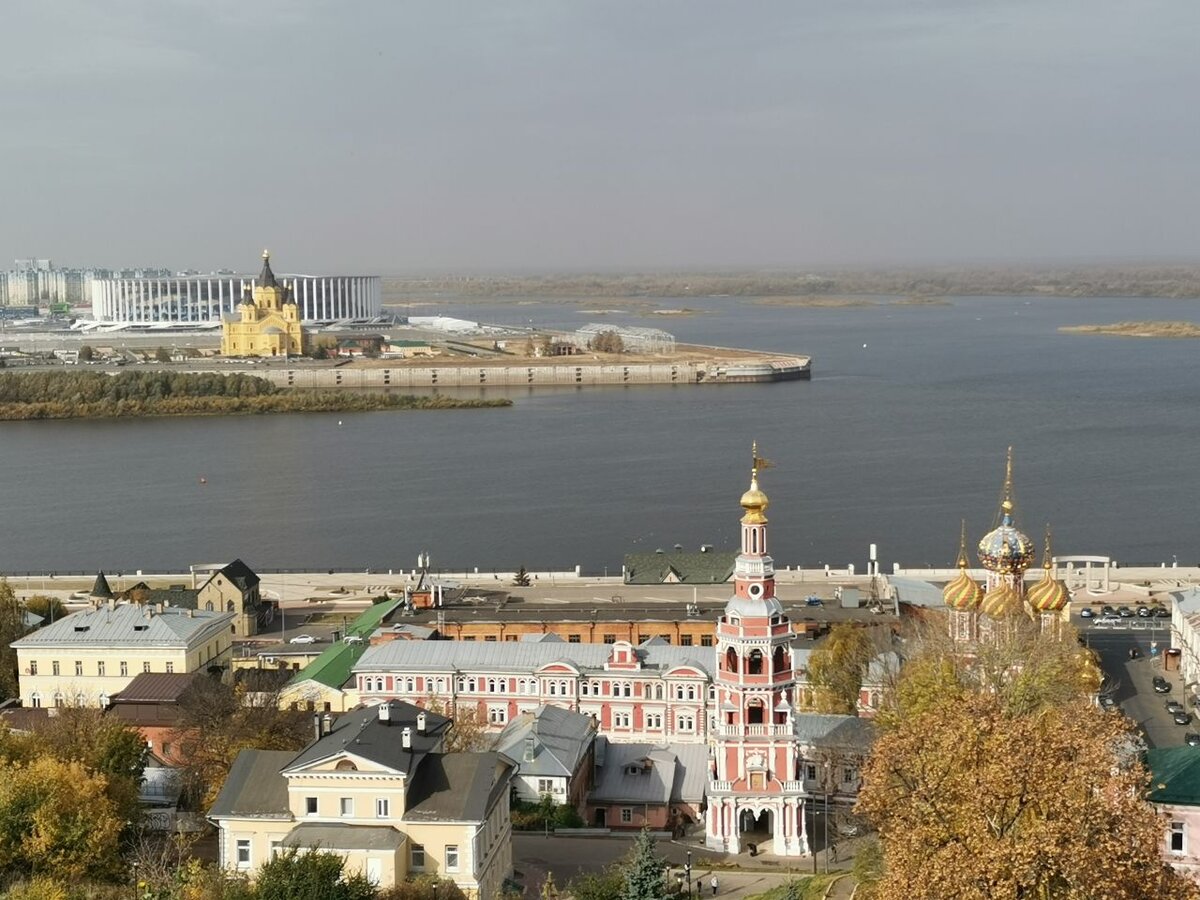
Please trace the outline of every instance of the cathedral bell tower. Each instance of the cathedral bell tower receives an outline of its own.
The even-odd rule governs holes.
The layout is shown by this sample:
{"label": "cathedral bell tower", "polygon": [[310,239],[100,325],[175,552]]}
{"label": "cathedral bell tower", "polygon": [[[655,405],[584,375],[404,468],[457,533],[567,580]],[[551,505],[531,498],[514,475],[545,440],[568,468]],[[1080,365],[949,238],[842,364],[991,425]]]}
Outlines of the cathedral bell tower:
{"label": "cathedral bell tower", "polygon": [[797,857],[808,852],[794,717],[795,679],[792,648],[794,632],[775,594],[773,559],[767,553],[767,498],[758,485],[759,471],[769,465],[753,446],[750,488],[741,496],[741,549],[734,566],[734,591],[716,628],[716,715],[713,764],[709,787],[710,804],[706,822],[706,843],[709,848],[737,853],[743,840],[771,841],[774,854]]}

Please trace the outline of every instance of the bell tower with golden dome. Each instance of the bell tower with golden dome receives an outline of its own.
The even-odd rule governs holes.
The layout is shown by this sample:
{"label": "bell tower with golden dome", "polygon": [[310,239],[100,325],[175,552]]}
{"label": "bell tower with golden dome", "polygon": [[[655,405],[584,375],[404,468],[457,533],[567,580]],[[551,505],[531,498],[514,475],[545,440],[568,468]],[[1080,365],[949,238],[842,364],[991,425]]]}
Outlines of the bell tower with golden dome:
{"label": "bell tower with golden dome", "polygon": [[741,496],[741,549],[734,566],[734,592],[716,626],[716,716],[706,829],[706,847],[736,854],[747,832],[767,833],[777,856],[800,856],[808,853],[800,754],[794,717],[795,685],[792,626],[775,594],[774,562],[768,554],[766,510],[770,502],[759,486],[760,471],[769,465],[753,446],[750,488]]}

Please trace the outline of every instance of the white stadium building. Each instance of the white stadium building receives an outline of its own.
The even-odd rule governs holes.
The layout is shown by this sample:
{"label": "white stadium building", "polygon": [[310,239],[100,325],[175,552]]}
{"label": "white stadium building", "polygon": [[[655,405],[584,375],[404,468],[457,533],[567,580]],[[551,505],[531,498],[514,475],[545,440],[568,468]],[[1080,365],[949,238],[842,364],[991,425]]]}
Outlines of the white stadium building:
{"label": "white stadium building", "polygon": [[[256,280],[253,276],[226,275],[119,277],[94,279],[90,285],[93,320],[102,323],[152,323],[182,325],[219,324],[223,315],[233,315],[244,294],[254,288]],[[278,276],[278,280],[291,291],[292,298],[299,304],[301,321],[316,323],[375,319],[381,314],[381,285],[379,276],[316,276],[291,274]]]}

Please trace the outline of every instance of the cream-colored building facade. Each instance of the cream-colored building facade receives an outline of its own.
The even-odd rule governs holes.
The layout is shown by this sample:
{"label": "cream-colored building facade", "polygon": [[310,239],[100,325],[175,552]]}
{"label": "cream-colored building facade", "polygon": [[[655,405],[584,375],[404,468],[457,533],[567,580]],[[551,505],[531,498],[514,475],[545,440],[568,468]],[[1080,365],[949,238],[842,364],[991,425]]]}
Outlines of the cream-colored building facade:
{"label": "cream-colored building facade", "polygon": [[343,856],[347,871],[360,872],[384,888],[415,874],[449,879],[475,900],[497,900],[512,869],[509,791],[515,764],[500,753],[443,753],[445,735],[453,724],[446,718],[399,701],[353,711],[340,717],[316,714],[314,742],[298,754],[250,750],[240,754],[208,817],[219,827],[220,864],[252,876],[263,863],[282,848],[317,848]]}
{"label": "cream-colored building facade", "polygon": [[216,667],[229,667],[234,617],[232,613],[131,604],[111,600],[55,621],[11,643],[17,653],[21,702],[24,707],[105,706],[112,695],[125,688],[139,673],[188,673]]}
{"label": "cream-colored building facade", "polygon": [[230,357],[264,357],[302,355],[308,351],[307,336],[301,324],[299,307],[289,289],[278,281],[270,267],[269,252],[263,251],[263,267],[253,289],[239,305],[237,318],[225,317],[222,324],[221,356]]}

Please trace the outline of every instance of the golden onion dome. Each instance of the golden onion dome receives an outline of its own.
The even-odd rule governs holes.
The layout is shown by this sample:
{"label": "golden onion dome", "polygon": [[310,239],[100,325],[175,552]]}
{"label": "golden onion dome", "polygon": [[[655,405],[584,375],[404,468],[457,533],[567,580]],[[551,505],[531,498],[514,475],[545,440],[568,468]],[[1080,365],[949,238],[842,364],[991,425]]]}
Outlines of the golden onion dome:
{"label": "golden onion dome", "polygon": [[742,496],[739,502],[745,513],[741,521],[746,524],[766,524],[765,511],[769,505],[769,501],[766,495],[758,486],[757,477],[759,468],[772,465],[758,456],[756,441],[752,451],[752,475],[749,489]]}
{"label": "golden onion dome", "polygon": [[1070,599],[1070,594],[1065,584],[1053,577],[1053,562],[1051,554],[1051,535],[1047,525],[1045,541],[1045,553],[1043,561],[1043,578],[1027,592],[1027,597],[1034,610],[1041,612],[1053,612],[1065,609]]}
{"label": "golden onion dome", "polygon": [[944,601],[948,607],[961,611],[973,611],[978,609],[984,597],[984,593],[980,585],[968,576],[964,567],[956,578],[945,586],[943,590]]}
{"label": "golden onion dome", "polygon": [[1002,582],[985,593],[981,605],[981,611],[989,617],[995,619],[1007,617],[1020,611],[1022,603],[1020,595],[1014,587],[1006,582]]}
{"label": "golden onion dome", "polygon": [[952,609],[963,611],[973,611],[978,609],[985,594],[979,584],[969,577],[967,573],[966,536],[965,520],[961,524],[960,547],[956,563],[960,574],[943,588],[943,598],[946,605]]}

